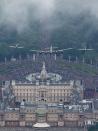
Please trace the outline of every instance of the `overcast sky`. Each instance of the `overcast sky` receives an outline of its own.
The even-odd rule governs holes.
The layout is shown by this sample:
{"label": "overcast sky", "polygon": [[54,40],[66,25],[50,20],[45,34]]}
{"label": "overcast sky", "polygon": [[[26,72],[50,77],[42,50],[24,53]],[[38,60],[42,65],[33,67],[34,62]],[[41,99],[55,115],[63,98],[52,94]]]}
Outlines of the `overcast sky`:
{"label": "overcast sky", "polygon": [[58,11],[64,13],[68,12],[73,15],[74,14],[78,14],[78,13],[86,10],[90,10],[92,12],[90,13],[96,16],[94,17],[98,17],[98,0],[0,0],[0,13],[1,17],[0,21],[1,25],[5,23],[7,25],[12,25],[19,29],[24,29],[24,27],[28,26],[29,22],[29,18],[32,19],[30,18],[37,20],[42,20],[42,21],[46,19],[51,19],[54,14]]}

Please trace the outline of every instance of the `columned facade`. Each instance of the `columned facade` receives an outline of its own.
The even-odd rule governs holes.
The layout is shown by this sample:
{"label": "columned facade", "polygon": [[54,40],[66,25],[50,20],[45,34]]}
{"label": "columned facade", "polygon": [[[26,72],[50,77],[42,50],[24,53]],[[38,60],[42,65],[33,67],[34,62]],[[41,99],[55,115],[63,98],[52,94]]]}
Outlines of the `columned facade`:
{"label": "columned facade", "polygon": [[57,84],[51,85],[41,85],[25,84],[21,84],[17,83],[19,84],[15,83],[17,84],[12,85],[12,91],[15,97],[16,97],[16,101],[19,101],[20,102],[24,100],[28,102],[39,102],[41,101],[51,103],[66,102],[70,101],[71,96],[73,93],[74,88],[73,85],[69,84],[71,83],[67,84],[63,84],[59,85],[61,84],[55,85]]}

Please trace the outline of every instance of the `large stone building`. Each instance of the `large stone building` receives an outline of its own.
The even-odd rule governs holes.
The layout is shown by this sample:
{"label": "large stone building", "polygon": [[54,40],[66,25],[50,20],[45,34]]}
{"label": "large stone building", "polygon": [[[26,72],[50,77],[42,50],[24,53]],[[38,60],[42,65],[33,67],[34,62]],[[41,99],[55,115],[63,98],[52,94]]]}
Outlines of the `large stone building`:
{"label": "large stone building", "polygon": [[98,120],[98,112],[96,109],[97,109],[96,107],[94,112],[92,107],[93,101],[82,101],[77,105],[72,105],[54,104],[34,104],[27,102],[21,103],[21,104],[20,108],[7,108],[4,110],[0,110],[0,126],[4,126],[17,127],[17,126],[24,127],[32,127],[38,123],[43,124],[43,123],[47,124],[46,123],[51,126],[57,126],[74,127],[82,127],[86,126],[87,127],[95,124]]}
{"label": "large stone building", "polygon": [[[20,82],[17,82],[13,81],[12,84],[12,91],[16,99],[16,101],[18,101],[20,102],[24,100],[28,102],[38,102],[42,101],[48,103],[53,103],[66,102],[70,102],[75,91],[76,91],[76,85],[74,81],[64,82],[61,81],[62,77],[59,74],[47,73],[45,65],[45,63],[43,63],[43,65],[41,73],[37,73],[31,74],[26,77],[29,81],[24,83]],[[83,94],[83,89],[80,84],[79,86],[78,84],[78,88],[81,88],[82,90],[81,89],[81,94]]]}
{"label": "large stone building", "polygon": [[30,102],[30,101],[33,102],[38,102],[43,101],[48,103],[52,103],[50,102],[54,103],[65,102],[69,102],[72,94],[73,94],[74,86],[73,88],[73,83],[59,84],[43,85],[42,83],[42,85],[23,83],[25,84],[21,83],[23,84],[17,83],[13,84],[12,85],[12,89],[13,93],[16,98],[17,99],[15,100],[20,102],[24,100]]}
{"label": "large stone building", "polygon": [[[84,114],[86,111],[90,113],[92,115],[91,109],[92,110],[88,103],[86,106],[84,101],[83,105],[78,103],[83,99],[83,86],[80,81],[75,81],[71,80],[66,82],[59,74],[53,73],[47,73],[44,61],[43,66],[41,72],[42,73],[36,73],[28,74],[26,77],[27,80],[25,82],[13,81],[5,86],[2,91],[3,95],[3,100],[0,112],[0,126],[24,126],[22,127],[29,126],[35,126],[33,127],[42,126],[70,126],[74,127],[78,126],[82,126],[84,125]],[[93,124],[95,119],[91,121],[92,117],[90,118],[85,120],[86,121],[91,120],[89,121]],[[81,114],[82,111],[82,116]]]}

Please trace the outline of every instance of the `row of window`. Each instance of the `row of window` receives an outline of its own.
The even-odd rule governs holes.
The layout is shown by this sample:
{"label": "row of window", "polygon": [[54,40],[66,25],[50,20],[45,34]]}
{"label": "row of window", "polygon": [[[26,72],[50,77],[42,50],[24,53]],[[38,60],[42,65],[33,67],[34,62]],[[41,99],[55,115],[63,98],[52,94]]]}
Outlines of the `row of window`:
{"label": "row of window", "polygon": [[[22,89],[16,88],[18,89],[13,88],[13,92],[33,92],[40,91],[39,89],[35,90],[36,89]],[[40,90],[42,91],[57,92],[68,92],[72,90],[73,89],[61,89],[63,88],[56,89],[52,88],[52,89],[45,90]]]}

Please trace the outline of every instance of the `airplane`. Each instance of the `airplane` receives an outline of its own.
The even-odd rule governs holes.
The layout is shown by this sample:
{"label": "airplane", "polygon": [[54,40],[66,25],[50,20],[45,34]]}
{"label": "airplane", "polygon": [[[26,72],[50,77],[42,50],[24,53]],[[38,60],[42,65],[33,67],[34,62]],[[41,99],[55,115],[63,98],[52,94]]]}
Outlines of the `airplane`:
{"label": "airplane", "polygon": [[47,53],[45,54],[49,53],[51,54],[54,53],[63,53],[63,52],[68,50],[72,50],[73,48],[60,49],[55,49],[59,47],[56,47],[50,46],[50,48],[45,48],[45,50],[30,50],[31,52],[40,53]]}
{"label": "airplane", "polygon": [[17,44],[14,46],[8,46],[11,48],[17,48],[21,49],[25,47],[19,46],[21,44]]}

